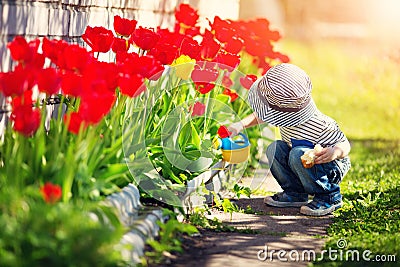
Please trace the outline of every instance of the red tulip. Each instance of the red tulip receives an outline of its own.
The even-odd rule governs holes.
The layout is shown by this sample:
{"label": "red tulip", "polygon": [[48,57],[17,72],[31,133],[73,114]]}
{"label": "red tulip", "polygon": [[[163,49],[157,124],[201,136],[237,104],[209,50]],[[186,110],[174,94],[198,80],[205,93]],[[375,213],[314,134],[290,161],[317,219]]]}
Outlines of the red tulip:
{"label": "red tulip", "polygon": [[232,38],[235,34],[235,29],[231,26],[231,22],[227,20],[223,20],[217,16],[216,16],[212,25],[211,26],[211,30],[215,32],[215,36],[220,42],[225,43],[232,39]]}
{"label": "red tulip", "polygon": [[130,39],[137,46],[143,50],[149,50],[154,47],[157,43],[160,37],[159,36],[154,30],[141,27],[140,27],[135,30]]}
{"label": "red tulip", "polygon": [[206,105],[200,102],[196,102],[192,107],[191,105],[192,114],[190,115],[195,116],[202,116],[205,112],[206,109]]}
{"label": "red tulip", "polygon": [[[114,63],[103,62],[97,61],[93,61],[87,66],[82,74],[84,78],[83,83],[84,86],[90,84],[93,82],[99,83],[99,81],[106,86],[106,89],[114,93],[118,85],[118,81],[119,71]],[[92,87],[88,92],[90,96]],[[82,92],[86,94],[86,91]],[[101,88],[103,87],[98,87]]]}
{"label": "red tulip", "polygon": [[217,134],[218,134],[220,138],[224,138],[229,137],[232,133],[228,130],[226,126],[220,126],[217,132]]}
{"label": "red tulip", "polygon": [[78,45],[74,44],[67,46],[63,51],[63,53],[59,59],[59,63],[61,68],[74,71],[75,72],[79,72],[81,73],[92,59],[92,58],[88,51],[84,48]]}
{"label": "red tulip", "polygon": [[234,102],[238,97],[238,94],[234,91],[236,90],[232,90],[228,88],[225,88],[225,91],[224,89],[223,94],[229,96],[230,98],[230,102]]}
{"label": "red tulip", "polygon": [[188,37],[183,39],[181,44],[180,45],[180,51],[179,55],[186,55],[193,59],[198,60],[200,60],[201,56],[201,52],[202,48],[198,43],[197,41],[191,38]]}
{"label": "red tulip", "polygon": [[145,78],[153,80],[157,80],[161,75],[165,67],[151,55],[146,55],[140,57],[136,54],[131,53],[126,59],[121,67],[121,71],[124,73],[135,74],[139,74]]}
{"label": "red tulip", "polygon": [[83,40],[92,48],[92,52],[102,52],[104,53],[109,51],[113,42],[114,38],[113,32],[103,27],[93,27],[87,26],[86,30],[82,36]]}
{"label": "red tulip", "polygon": [[151,55],[162,64],[165,65],[170,65],[176,59],[177,53],[177,48],[174,44],[166,43],[160,43],[160,42],[148,52],[147,55]]}
{"label": "red tulip", "polygon": [[217,79],[219,74],[217,70],[213,68],[208,68],[202,69],[197,64],[191,74],[191,77],[194,82],[213,82]]}
{"label": "red tulip", "polygon": [[112,107],[116,99],[115,93],[108,90],[106,82],[101,79],[88,81],[84,80],[84,94],[82,95],[78,113],[84,121],[90,124],[96,124],[102,120],[104,116],[108,114]]}
{"label": "red tulip", "polygon": [[81,75],[76,74],[72,72],[68,72],[62,75],[62,90],[64,94],[76,97],[80,97],[82,94],[83,88],[82,90],[83,79]]}
{"label": "red tulip", "polygon": [[158,44],[162,44],[160,43],[167,44],[171,44],[177,47],[180,47],[180,43],[181,45],[183,39],[187,37],[186,36],[178,32],[167,30],[169,29],[164,29],[158,28],[157,30],[157,34],[158,34],[160,38]]}
{"label": "red tulip", "polygon": [[81,128],[84,129],[86,128],[88,124],[84,122],[82,118],[78,112],[73,112],[64,116],[64,121],[68,126],[68,131],[75,134],[78,134]]}
{"label": "red tulip", "polygon": [[33,92],[32,90],[26,90],[24,93],[18,96],[15,96],[13,99],[12,97],[11,104],[13,108],[15,108],[24,105],[31,106],[31,108],[34,104],[34,102],[32,98]]}
{"label": "red tulip", "polygon": [[207,60],[213,60],[219,51],[221,46],[220,45],[219,43],[215,41],[211,32],[206,30],[202,41],[200,45],[201,47],[201,55],[202,59]]}
{"label": "red tulip", "polygon": [[269,28],[270,24],[268,20],[264,18],[257,18],[259,19],[249,21],[247,27],[247,29],[251,31],[253,36],[257,36],[257,38],[263,41],[278,41],[281,37],[278,31],[273,31]]}
{"label": "red tulip", "polygon": [[228,88],[232,86],[233,85],[233,81],[232,80],[228,75],[224,75],[221,83],[223,86]]}
{"label": "red tulip", "polygon": [[60,55],[62,55],[63,51],[68,45],[67,41],[61,40],[50,40],[45,37],[43,40],[42,49],[43,51],[43,55],[48,58],[54,63],[58,66],[60,66],[58,62]]}
{"label": "red tulip", "polygon": [[121,18],[121,17],[117,15],[115,16],[114,17],[114,24],[113,24],[116,34],[121,36],[128,37],[132,34],[136,27],[137,23],[137,21],[133,19],[134,20],[130,20],[125,18]]}
{"label": "red tulip", "polygon": [[245,76],[240,78],[240,82],[242,86],[246,89],[250,89],[251,85],[257,80],[257,76],[255,75],[249,74]]}
{"label": "red tulip", "polygon": [[245,49],[250,55],[257,56],[266,56],[269,54],[268,53],[272,52],[273,47],[272,46],[269,42],[263,42],[251,39],[249,39],[245,41]]}
{"label": "red tulip", "polygon": [[60,200],[60,199],[62,195],[62,188],[58,185],[53,184],[49,182],[48,181],[45,185],[40,188],[40,190],[45,201],[45,202],[53,204],[54,203]]}
{"label": "red tulip", "polygon": [[10,117],[13,124],[13,129],[18,132],[28,137],[32,135],[36,132],[39,127],[41,119],[41,114],[39,110],[35,108],[33,108],[31,104],[27,102],[27,104],[18,105],[14,106]]}
{"label": "red tulip", "polygon": [[112,51],[116,53],[119,52],[124,52],[128,51],[130,45],[128,41],[122,38],[114,38],[114,40],[112,46]]}
{"label": "red tulip", "polygon": [[184,28],[184,35],[187,36],[192,37],[202,34],[200,33],[201,31],[200,27],[190,27],[188,28]]}
{"label": "red tulip", "polygon": [[261,74],[263,75],[272,67],[267,61],[265,57],[258,57],[258,68],[262,69],[262,73]]}
{"label": "red tulip", "polygon": [[224,47],[224,49],[228,52],[233,54],[237,54],[242,50],[243,46],[243,42],[240,38],[234,37],[227,41]]}
{"label": "red tulip", "polygon": [[202,94],[206,94],[212,90],[215,86],[215,84],[214,83],[206,82],[195,82],[195,88],[198,92]]}
{"label": "red tulip", "polygon": [[27,72],[20,68],[18,68],[13,71],[5,73],[0,73],[0,92],[2,92],[5,96],[9,96],[22,95],[24,91],[26,91],[29,87],[29,80],[27,76]]}
{"label": "red tulip", "polygon": [[285,55],[279,52],[273,52],[273,54],[271,58],[277,59],[278,60],[282,62],[283,63],[287,63],[291,60],[290,59],[287,55]]}
{"label": "red tulip", "polygon": [[237,67],[239,65],[240,61],[240,56],[229,53],[224,51],[220,51],[215,60],[219,63],[221,64],[219,65],[221,69],[225,69],[229,71],[231,71]]}
{"label": "red tulip", "polygon": [[13,41],[8,44],[8,47],[10,51],[12,58],[20,63],[18,66],[26,68],[30,68],[30,72],[35,70],[43,67],[45,60],[43,54],[39,54],[37,51],[40,44],[40,40],[36,39],[28,42],[21,36],[16,36]]}
{"label": "red tulip", "polygon": [[47,69],[42,69],[38,71],[37,76],[37,83],[39,91],[43,92],[49,95],[51,95],[57,93],[60,88],[61,82],[61,78],[57,71],[53,68],[45,68]]}
{"label": "red tulip", "polygon": [[180,4],[175,12],[175,17],[178,23],[181,23],[185,25],[186,26],[195,26],[196,23],[199,17],[199,16],[196,10],[191,7],[190,5],[186,4]]}
{"label": "red tulip", "polygon": [[119,87],[121,91],[121,93],[130,97],[136,97],[140,95],[146,88],[144,85],[144,78],[139,74],[123,74],[119,79]]}
{"label": "red tulip", "polygon": [[35,53],[37,53],[37,49],[39,45],[40,41],[37,39],[28,43],[24,37],[20,36],[16,36],[12,42],[8,43],[7,47],[9,48],[11,55],[11,56],[15,61],[24,62],[28,62],[32,60],[34,56]]}

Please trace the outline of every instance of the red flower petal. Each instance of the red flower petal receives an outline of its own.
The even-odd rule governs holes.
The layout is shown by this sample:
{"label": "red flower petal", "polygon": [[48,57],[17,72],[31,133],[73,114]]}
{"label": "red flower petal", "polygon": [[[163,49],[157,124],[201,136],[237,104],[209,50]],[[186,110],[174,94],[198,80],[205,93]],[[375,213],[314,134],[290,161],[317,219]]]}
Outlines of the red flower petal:
{"label": "red flower petal", "polygon": [[215,58],[219,51],[221,46],[220,45],[219,43],[215,41],[211,32],[210,31],[206,31],[204,35],[203,39],[200,45],[201,47],[201,53],[202,59],[207,60],[212,60]]}
{"label": "red flower petal", "polygon": [[102,52],[104,53],[109,51],[114,40],[114,37],[113,32],[103,27],[93,27],[87,26],[86,30],[82,36],[83,40],[92,48],[92,52]]}
{"label": "red flower petal", "polygon": [[218,134],[220,138],[224,138],[229,137],[232,133],[229,131],[228,130],[226,126],[220,126],[217,132],[217,134]]}
{"label": "red flower petal", "polygon": [[11,42],[7,45],[10,51],[11,55],[12,58],[16,61],[25,61],[23,62],[30,61],[33,57],[33,52],[25,38],[21,36],[16,36],[12,42]]}
{"label": "red flower petal", "polygon": [[242,86],[246,89],[250,89],[251,85],[257,80],[257,76],[255,75],[249,74],[245,76],[240,78],[240,82]]}
{"label": "red flower petal", "polygon": [[228,88],[225,88],[225,89],[222,94],[224,94],[230,97],[230,102],[234,102],[238,97],[238,95],[235,91]]}
{"label": "red flower petal", "polygon": [[61,82],[61,78],[57,71],[53,68],[47,68],[45,69],[39,70],[37,74],[37,82],[38,88],[40,91],[50,95],[57,93],[60,88]]}
{"label": "red flower petal", "polygon": [[81,96],[83,91],[82,86],[83,80],[82,76],[79,75],[72,72],[66,72],[62,77],[62,91],[67,95],[77,97]]}
{"label": "red flower petal", "polygon": [[74,134],[78,134],[81,128],[84,129],[86,128],[88,124],[84,122],[82,118],[79,113],[75,112],[74,112],[64,116],[64,121],[67,126],[68,124],[68,131]]}
{"label": "red flower petal", "polygon": [[68,46],[64,49],[62,54],[59,58],[59,60],[58,64],[60,64],[60,67],[64,69],[71,70],[77,72],[82,72],[90,61],[92,60],[92,57],[86,49],[78,45],[74,44]]}
{"label": "red flower petal", "polygon": [[232,37],[234,38],[229,39],[226,43],[224,47],[224,49],[228,52],[233,54],[237,54],[242,50],[243,46],[243,41],[240,39],[236,37]]}
{"label": "red flower petal", "polygon": [[196,10],[191,7],[190,5],[186,4],[180,4],[175,12],[175,17],[177,21],[178,22],[183,24],[186,26],[195,26],[196,23],[199,17],[199,16]]}
{"label": "red flower petal", "polygon": [[217,70],[213,68],[208,68],[202,69],[197,64],[191,74],[191,77],[194,82],[209,82],[207,83],[213,82],[218,78],[218,74],[219,74]]}
{"label": "red flower petal", "polygon": [[59,58],[62,54],[64,50],[68,45],[67,41],[61,40],[50,40],[45,37],[43,40],[42,48],[44,56],[48,58],[54,63],[58,66],[61,67],[59,64]]}
{"label": "red flower petal", "polygon": [[200,102],[196,102],[192,107],[191,105],[192,115],[193,116],[201,116],[205,113],[206,107],[206,105]]}
{"label": "red flower petal", "polygon": [[115,16],[114,17],[114,24],[113,24],[116,34],[119,35],[123,36],[128,37],[132,34],[136,27],[137,23],[137,21],[135,20],[130,20],[125,18],[121,18],[121,17],[117,15]]}
{"label": "red flower petal", "polygon": [[160,37],[154,30],[141,27],[140,27],[135,30],[130,39],[137,46],[143,50],[149,50],[154,47],[157,43]]}
{"label": "red flower petal", "polygon": [[195,82],[195,87],[198,92],[202,94],[206,94],[212,90],[215,86],[215,84],[214,83],[204,82]]}
{"label": "red flower petal", "polygon": [[1,92],[6,96],[11,96],[22,95],[24,91],[26,91],[29,87],[29,78],[27,72],[22,69],[18,68],[14,71],[5,73],[0,73],[0,92]]}
{"label": "red flower petal", "polygon": [[146,88],[144,85],[144,78],[139,74],[131,74],[133,75],[127,74],[123,74],[119,79],[119,86],[122,94],[124,94],[130,97],[136,97],[142,93]]}
{"label": "red flower petal", "polygon": [[27,105],[21,105],[14,107],[10,117],[13,122],[13,129],[18,132],[26,136],[30,136],[34,134],[37,130],[39,127],[41,119],[41,114],[39,110],[34,108],[30,105],[29,104]]}
{"label": "red flower petal", "polygon": [[180,51],[179,55],[186,55],[193,59],[198,60],[200,61],[202,48],[197,41],[191,38],[187,37],[183,39],[181,44],[180,45]]}
{"label": "red flower petal", "polygon": [[114,41],[112,45],[112,51],[116,53],[119,52],[124,52],[128,51],[130,45],[128,41],[122,38],[114,38]]}
{"label": "red flower petal", "polygon": [[61,199],[62,193],[62,189],[59,185],[55,185],[49,182],[48,181],[45,185],[40,188],[40,190],[45,201],[45,202],[53,204],[54,203]]}
{"label": "red flower petal", "polygon": [[222,69],[225,69],[229,71],[230,72],[238,66],[240,62],[240,57],[239,55],[235,55],[224,51],[220,51],[216,58],[216,61],[221,64],[218,66]]}
{"label": "red flower petal", "polygon": [[162,43],[158,42],[156,46],[151,49],[147,54],[148,55],[152,55],[157,60],[164,65],[170,65],[176,58],[178,48],[173,44],[167,43]]}

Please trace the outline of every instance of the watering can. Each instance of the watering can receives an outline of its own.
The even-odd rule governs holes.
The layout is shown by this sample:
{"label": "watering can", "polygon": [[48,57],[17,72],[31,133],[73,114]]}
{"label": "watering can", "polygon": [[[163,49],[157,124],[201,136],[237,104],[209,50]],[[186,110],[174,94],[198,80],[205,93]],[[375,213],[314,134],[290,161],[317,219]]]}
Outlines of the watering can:
{"label": "watering can", "polygon": [[235,164],[237,163],[241,163],[247,160],[249,156],[250,152],[250,143],[246,135],[239,133],[239,135],[232,138],[230,137],[221,138],[217,138],[214,143],[214,147],[221,150],[223,159],[228,162]]}

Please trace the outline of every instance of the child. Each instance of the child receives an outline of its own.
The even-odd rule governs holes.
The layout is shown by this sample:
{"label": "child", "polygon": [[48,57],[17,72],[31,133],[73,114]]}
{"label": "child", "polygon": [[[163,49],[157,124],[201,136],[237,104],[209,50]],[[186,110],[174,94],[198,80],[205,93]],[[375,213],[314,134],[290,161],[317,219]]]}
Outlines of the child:
{"label": "child", "polygon": [[[312,85],[309,76],[300,68],[292,64],[283,63],[275,66],[268,70],[266,74],[255,82],[250,89],[248,100],[253,109],[254,113],[240,121],[229,126],[228,128],[234,136],[244,129],[264,122],[279,127],[282,140],[275,141],[269,145],[266,152],[271,172],[281,187],[283,191],[272,196],[268,196],[264,199],[264,203],[277,207],[301,207],[300,212],[305,215],[318,216],[326,215],[341,207],[342,201],[339,184],[351,165],[348,155],[350,151],[350,143],[335,121],[318,110],[311,96]],[[322,148],[314,152],[315,157],[312,166],[303,167],[301,158],[305,152],[312,149],[317,145]],[[314,195],[312,202],[308,202],[308,195]]]}

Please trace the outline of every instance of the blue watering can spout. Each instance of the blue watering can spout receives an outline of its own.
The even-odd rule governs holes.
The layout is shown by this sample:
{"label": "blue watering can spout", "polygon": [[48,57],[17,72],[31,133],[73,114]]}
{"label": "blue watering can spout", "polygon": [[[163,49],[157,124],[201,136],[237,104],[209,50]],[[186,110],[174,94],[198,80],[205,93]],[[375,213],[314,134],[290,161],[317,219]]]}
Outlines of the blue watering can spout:
{"label": "blue watering can spout", "polygon": [[235,150],[242,149],[249,146],[250,144],[248,139],[247,136],[242,133],[239,133],[239,137],[242,137],[240,138],[234,138],[228,137],[220,139],[219,145],[220,144],[219,148],[223,149],[224,150]]}

